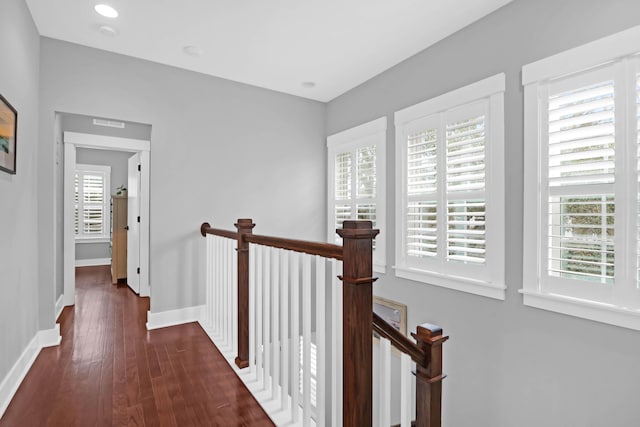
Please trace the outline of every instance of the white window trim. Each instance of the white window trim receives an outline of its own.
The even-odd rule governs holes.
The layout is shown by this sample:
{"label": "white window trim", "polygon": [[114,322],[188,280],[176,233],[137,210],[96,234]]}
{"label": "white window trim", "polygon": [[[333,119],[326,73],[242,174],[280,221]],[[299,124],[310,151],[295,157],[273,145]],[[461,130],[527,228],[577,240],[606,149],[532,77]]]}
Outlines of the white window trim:
{"label": "white window trim", "polygon": [[[519,291],[523,296],[524,305],[627,328],[640,330],[640,310],[633,307],[627,307],[614,303],[604,303],[557,294],[544,290],[541,281],[542,268],[545,261],[541,259],[541,204],[540,178],[542,173],[541,154],[539,93],[544,91],[549,80],[587,71],[593,68],[602,66],[640,52],[640,25],[630,29],[560,53],[524,66],[522,70],[522,82],[524,89],[524,176],[523,279],[523,288]],[[622,243],[620,250],[627,260],[637,256],[633,238]],[[637,180],[623,184],[628,188],[616,197],[627,197],[636,191]],[[639,72],[638,58],[624,60],[616,65],[617,69],[635,66]],[[636,153],[624,153],[625,148],[616,154],[616,158],[625,158],[632,163],[637,161]],[[621,129],[616,118],[616,135],[620,131],[633,141],[637,141],[637,134],[629,135],[627,129]],[[627,217],[624,221],[627,232],[635,230],[631,225],[632,219]],[[635,108],[635,98],[632,106],[627,103],[627,107]],[[620,236],[616,232],[616,247]]]}
{"label": "white window trim", "polygon": [[[500,300],[505,300],[505,284],[504,261],[505,257],[504,150],[504,108],[505,74],[501,73],[480,81],[406,108],[395,113],[396,142],[396,255],[395,276]],[[444,274],[410,266],[404,254],[404,225],[407,200],[405,171],[406,167],[405,156],[406,147],[405,128],[415,121],[434,114],[441,113],[479,101],[487,98],[490,112],[488,125],[491,133],[485,156],[487,165],[485,169],[488,185],[486,189],[487,211],[487,235],[487,245],[490,251],[487,257],[487,272],[488,280],[478,280],[472,277],[449,274]]]}
{"label": "white window trim", "polygon": [[327,238],[329,243],[334,243],[335,227],[335,181],[334,177],[335,167],[334,157],[337,152],[344,150],[354,150],[362,146],[376,144],[376,227],[381,231],[376,238],[376,245],[373,257],[373,271],[384,275],[386,271],[386,160],[386,141],[387,117],[382,117],[377,119],[329,136],[327,140],[328,155],[327,159],[327,201]]}
{"label": "white window trim", "polygon": [[80,164],[76,164],[75,171],[90,172],[99,172],[105,174],[104,189],[104,194],[103,223],[103,233],[100,235],[91,236],[91,235],[74,235],[75,241],[77,243],[99,243],[110,242],[111,219],[109,203],[111,188],[110,186],[111,166],[102,165]]}

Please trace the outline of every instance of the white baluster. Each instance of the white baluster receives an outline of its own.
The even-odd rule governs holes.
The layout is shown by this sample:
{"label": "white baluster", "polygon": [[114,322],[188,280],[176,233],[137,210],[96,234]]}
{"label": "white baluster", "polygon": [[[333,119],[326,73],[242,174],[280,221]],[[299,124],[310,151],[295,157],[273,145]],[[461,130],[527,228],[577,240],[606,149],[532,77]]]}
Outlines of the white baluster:
{"label": "white baluster", "polygon": [[332,267],[331,289],[332,301],[332,317],[331,321],[332,327],[332,391],[331,395],[332,399],[332,426],[338,427],[342,426],[342,417],[343,393],[342,386],[343,382],[342,347],[343,332],[342,320],[343,316],[342,309],[342,301],[343,299],[341,281],[336,277],[342,274],[342,261],[332,260]]}
{"label": "white baluster", "polygon": [[299,275],[299,253],[293,252],[291,255],[291,314],[292,321],[291,326],[291,354],[290,358],[291,362],[291,392],[292,396],[291,417],[293,422],[297,423],[299,419],[300,372],[300,329],[299,324],[300,320],[299,301],[299,288],[300,284]]}
{"label": "white baluster", "polygon": [[231,272],[232,279],[230,284],[231,288],[232,302],[231,300],[232,314],[231,320],[232,320],[231,334],[232,350],[234,357],[238,355],[238,257],[235,249],[237,245],[237,241],[230,240],[229,250],[231,259]]}
{"label": "white baluster", "polygon": [[379,397],[379,426],[390,426],[391,385],[391,345],[388,339],[381,337],[380,340],[380,356],[379,358],[380,362],[378,370],[380,376]]}
{"label": "white baluster", "polygon": [[255,247],[256,269],[255,273],[256,281],[256,333],[255,339],[257,355],[256,360],[257,370],[256,375],[256,379],[264,385],[263,355],[264,357],[263,336],[263,265],[263,247],[259,245]]}
{"label": "white baluster", "polygon": [[311,371],[310,367],[311,363],[311,307],[311,257],[305,254],[303,257],[303,313],[303,426],[310,426],[311,420],[311,396],[310,389]]}
{"label": "white baluster", "polygon": [[249,258],[248,263],[249,285],[249,311],[248,315],[249,319],[249,364],[251,375],[254,376],[256,371],[255,346],[256,319],[255,288],[255,245],[249,244]]}
{"label": "white baluster", "polygon": [[264,373],[265,377],[264,386],[265,390],[269,387],[271,379],[271,349],[272,347],[270,315],[271,311],[271,252],[270,248],[264,248],[263,272],[264,310],[263,316],[264,322]]}
{"label": "white baluster", "polygon": [[273,309],[272,314],[273,360],[272,383],[272,395],[274,399],[277,399],[277,393],[280,380],[280,332],[279,315],[280,311],[279,302],[280,285],[279,274],[279,262],[280,250],[272,248],[272,301]]}
{"label": "white baluster", "polygon": [[280,322],[281,326],[281,371],[281,409],[287,409],[289,401],[289,344],[290,340],[289,335],[289,251],[281,251],[280,259],[281,291],[281,318]]}
{"label": "white baluster", "polygon": [[326,275],[325,270],[326,266],[325,259],[316,255],[316,352],[316,415],[316,426],[325,426],[325,392],[326,388],[325,383],[326,372],[325,361],[326,356],[325,329],[325,309]]}
{"label": "white baluster", "polygon": [[402,352],[401,357],[400,377],[401,381],[400,406],[401,404],[401,427],[411,427],[412,409],[412,403],[415,399],[412,398],[412,386],[411,359],[409,355]]}

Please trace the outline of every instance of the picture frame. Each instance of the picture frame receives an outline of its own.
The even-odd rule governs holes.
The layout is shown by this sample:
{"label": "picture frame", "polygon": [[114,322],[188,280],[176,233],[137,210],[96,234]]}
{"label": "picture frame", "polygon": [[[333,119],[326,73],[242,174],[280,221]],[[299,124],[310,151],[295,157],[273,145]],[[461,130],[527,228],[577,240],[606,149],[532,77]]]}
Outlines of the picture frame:
{"label": "picture frame", "polygon": [[0,95],[0,170],[15,176],[17,163],[16,159],[17,147],[17,121],[18,113],[16,109],[9,103],[7,99]]}
{"label": "picture frame", "polygon": [[373,311],[393,327],[407,337],[407,306],[398,302],[373,295]]}

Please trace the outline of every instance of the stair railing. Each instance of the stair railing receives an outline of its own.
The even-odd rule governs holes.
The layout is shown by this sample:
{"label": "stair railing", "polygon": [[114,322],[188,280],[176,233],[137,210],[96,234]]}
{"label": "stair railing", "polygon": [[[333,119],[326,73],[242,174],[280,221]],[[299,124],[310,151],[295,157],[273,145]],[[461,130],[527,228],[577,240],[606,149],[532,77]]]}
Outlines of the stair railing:
{"label": "stair railing", "polygon": [[[420,325],[414,335],[415,343],[396,330],[373,312],[372,285],[374,281],[372,265],[373,240],[379,231],[372,228],[371,221],[344,221],[343,228],[336,230],[343,242],[343,246],[252,234],[255,223],[250,219],[238,219],[235,232],[211,227],[208,223],[201,224],[200,233],[207,238],[207,294],[202,325],[218,348],[237,366],[240,377],[277,425],[373,426],[373,355],[371,338],[374,330],[402,352],[416,363],[416,426],[421,427],[439,427],[441,416],[442,344],[449,338],[443,336],[441,328],[431,325]],[[403,409],[402,425],[409,425],[412,413]]]}

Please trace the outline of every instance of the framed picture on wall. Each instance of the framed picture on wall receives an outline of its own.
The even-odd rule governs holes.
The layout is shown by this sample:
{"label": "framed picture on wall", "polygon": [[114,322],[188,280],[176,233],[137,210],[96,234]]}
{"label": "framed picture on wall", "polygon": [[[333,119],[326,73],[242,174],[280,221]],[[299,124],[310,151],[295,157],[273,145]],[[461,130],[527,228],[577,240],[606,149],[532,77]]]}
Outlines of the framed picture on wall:
{"label": "framed picture on wall", "polygon": [[407,306],[403,304],[376,296],[373,296],[373,311],[393,327],[406,336],[407,334]]}
{"label": "framed picture on wall", "polygon": [[16,174],[16,159],[17,137],[17,112],[4,97],[0,94],[0,170],[13,174]]}

